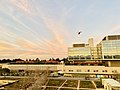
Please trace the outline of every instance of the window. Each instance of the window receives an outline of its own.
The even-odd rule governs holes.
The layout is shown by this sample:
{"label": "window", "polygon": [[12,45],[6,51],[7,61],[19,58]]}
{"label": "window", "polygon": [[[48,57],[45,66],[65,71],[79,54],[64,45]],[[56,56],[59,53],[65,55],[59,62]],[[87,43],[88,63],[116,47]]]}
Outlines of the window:
{"label": "window", "polygon": [[98,72],[98,70],[94,70],[94,72]]}
{"label": "window", "polygon": [[77,72],[81,72],[81,70],[77,70]]}
{"label": "window", "polygon": [[90,72],[89,68],[88,71],[89,72]]}
{"label": "window", "polygon": [[69,70],[69,72],[73,72],[73,70]]}
{"label": "window", "polygon": [[104,55],[104,59],[112,59],[112,56],[110,55]]}
{"label": "window", "polygon": [[98,70],[95,71],[98,72]]}
{"label": "window", "polygon": [[107,72],[107,70],[103,70],[102,72]]}
{"label": "window", "polygon": [[116,59],[120,59],[120,55],[114,55],[113,58]]}
{"label": "window", "polygon": [[107,72],[107,70],[104,71]]}

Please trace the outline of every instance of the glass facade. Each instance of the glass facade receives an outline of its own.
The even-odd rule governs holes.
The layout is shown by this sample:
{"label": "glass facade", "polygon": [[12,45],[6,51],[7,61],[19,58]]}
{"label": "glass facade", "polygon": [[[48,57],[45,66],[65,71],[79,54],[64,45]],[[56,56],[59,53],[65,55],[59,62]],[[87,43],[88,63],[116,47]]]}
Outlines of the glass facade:
{"label": "glass facade", "polygon": [[73,47],[75,46],[68,48],[68,56],[69,60],[120,60],[120,35],[111,35],[113,36],[108,36],[104,37],[102,41],[98,44],[97,45],[96,47],[92,47],[86,44],[85,45],[87,46],[82,47],[81,48],[79,44],[79,47]]}
{"label": "glass facade", "polygon": [[100,43],[101,44],[97,44],[97,55],[98,59],[102,59],[102,44]]}
{"label": "glass facade", "polygon": [[74,47],[72,47],[68,48],[69,61],[70,60],[87,60],[92,58],[91,52],[91,48],[87,47],[76,47],[78,48]]}
{"label": "glass facade", "polygon": [[103,59],[120,59],[120,40],[109,40],[105,41],[102,41],[102,55]]}

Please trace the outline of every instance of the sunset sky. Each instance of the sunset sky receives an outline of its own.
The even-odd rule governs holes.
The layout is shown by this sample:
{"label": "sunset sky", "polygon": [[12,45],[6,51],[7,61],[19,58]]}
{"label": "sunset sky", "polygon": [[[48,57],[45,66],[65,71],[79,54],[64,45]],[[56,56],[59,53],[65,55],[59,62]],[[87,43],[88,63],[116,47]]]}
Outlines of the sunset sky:
{"label": "sunset sky", "polygon": [[[46,59],[54,57],[55,58],[59,57],[60,58],[67,57],[67,48],[71,46],[72,46],[73,43],[83,43],[81,42],[87,43],[88,38],[94,38],[94,40],[95,44],[99,43],[104,36],[107,35],[116,34],[120,34],[120,0],[0,0],[0,59],[7,58],[13,59],[14,58],[20,58],[24,59],[29,58],[33,59],[34,58]],[[82,34],[78,36],[78,31],[82,31]]]}

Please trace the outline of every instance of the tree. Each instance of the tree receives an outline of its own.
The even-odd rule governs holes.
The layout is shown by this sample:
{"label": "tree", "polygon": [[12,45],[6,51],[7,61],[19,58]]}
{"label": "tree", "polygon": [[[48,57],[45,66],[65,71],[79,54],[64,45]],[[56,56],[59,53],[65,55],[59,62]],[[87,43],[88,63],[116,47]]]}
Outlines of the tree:
{"label": "tree", "polygon": [[67,58],[63,58],[62,61],[67,62],[69,60]]}
{"label": "tree", "polygon": [[1,75],[5,75],[4,76],[9,74],[10,72],[11,71],[7,68],[4,68],[0,69],[0,71]]}
{"label": "tree", "polygon": [[51,58],[48,60],[51,61]]}
{"label": "tree", "polygon": [[40,61],[39,58],[36,58],[36,61]]}
{"label": "tree", "polygon": [[52,62],[53,61],[56,59],[52,58]]}
{"label": "tree", "polygon": [[55,60],[60,62],[60,59],[59,58],[55,58],[57,59]]}
{"label": "tree", "polygon": [[10,69],[6,68],[4,68],[1,70],[5,73],[10,73]]}

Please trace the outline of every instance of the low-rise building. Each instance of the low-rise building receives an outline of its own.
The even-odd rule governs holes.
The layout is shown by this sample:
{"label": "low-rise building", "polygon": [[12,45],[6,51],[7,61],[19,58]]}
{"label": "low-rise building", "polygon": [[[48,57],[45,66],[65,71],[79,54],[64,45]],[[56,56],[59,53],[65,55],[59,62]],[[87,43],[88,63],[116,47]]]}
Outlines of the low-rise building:
{"label": "low-rise building", "polygon": [[64,74],[75,74],[75,73],[79,74],[83,74],[94,75],[96,78],[99,74],[101,76],[113,78],[112,77],[120,73],[120,67],[113,67],[97,66],[87,66],[71,65],[66,65],[62,64],[56,65],[50,65],[49,63],[49,65],[33,64],[6,64],[2,65],[1,63],[2,68],[7,68],[11,70],[45,70],[56,71],[60,71]]}

